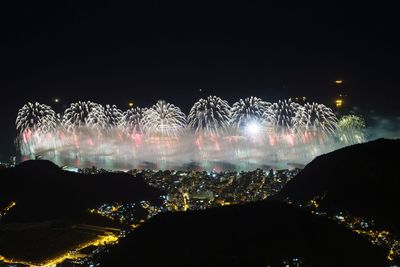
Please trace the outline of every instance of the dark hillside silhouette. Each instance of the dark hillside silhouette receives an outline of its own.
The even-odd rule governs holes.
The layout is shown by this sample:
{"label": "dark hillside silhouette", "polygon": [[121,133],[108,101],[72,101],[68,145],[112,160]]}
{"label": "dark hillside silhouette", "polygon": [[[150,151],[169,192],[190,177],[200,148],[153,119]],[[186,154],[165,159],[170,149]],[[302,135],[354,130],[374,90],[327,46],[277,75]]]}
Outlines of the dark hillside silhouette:
{"label": "dark hillside silhouette", "polygon": [[159,196],[163,193],[156,189],[146,184],[141,176],[134,177],[128,174],[122,173],[81,174],[65,171],[49,161],[39,160],[33,161],[26,161],[22,163],[14,168],[0,170],[0,193],[2,203],[13,201],[17,203],[16,207],[3,219],[9,221],[39,221],[44,220],[78,218],[85,214],[89,208],[95,208],[104,203],[112,203],[116,202],[125,203],[134,202],[142,200],[148,200],[153,203],[157,203],[160,201]]}
{"label": "dark hillside silhouette", "polygon": [[102,263],[104,267],[119,266],[246,266],[282,266],[284,259],[302,258],[309,266],[384,266],[386,260],[385,255],[381,249],[372,245],[366,240],[340,225],[328,219],[310,214],[305,210],[279,202],[259,202],[211,209],[202,211],[193,211],[182,213],[169,213],[157,215],[114,247],[110,248],[110,253],[106,254]]}
{"label": "dark hillside silhouette", "polygon": [[350,146],[318,157],[310,163],[294,178],[286,185],[278,195],[279,200],[288,198],[296,202],[306,202],[316,197],[324,196],[320,202],[322,209],[333,212],[340,210],[365,218],[373,219],[380,224],[399,230],[400,226],[400,217],[397,211],[400,204],[400,174],[399,170],[400,158],[399,154],[400,148],[400,140],[390,140],[381,139],[367,143]]}

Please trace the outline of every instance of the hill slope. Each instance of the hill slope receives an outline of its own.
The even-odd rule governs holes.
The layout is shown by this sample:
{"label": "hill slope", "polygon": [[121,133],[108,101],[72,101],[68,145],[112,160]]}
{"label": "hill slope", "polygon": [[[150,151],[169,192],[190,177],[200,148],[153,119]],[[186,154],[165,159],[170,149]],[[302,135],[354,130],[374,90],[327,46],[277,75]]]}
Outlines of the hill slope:
{"label": "hill slope", "polygon": [[13,210],[3,219],[10,221],[36,221],[56,219],[67,219],[71,217],[80,217],[82,213],[86,212],[88,208],[94,208],[104,203],[117,202],[123,203],[140,201],[141,200],[148,200],[154,203],[159,202],[159,197],[162,193],[158,189],[148,186],[141,177],[136,177],[123,173],[110,173],[90,175],[75,173],[64,171],[54,164],[48,161],[38,160],[24,162],[14,168],[0,170],[0,193],[3,204],[14,200],[17,204]]}
{"label": "hill slope", "polygon": [[398,170],[400,145],[400,140],[390,140],[381,139],[367,143],[347,147],[316,158],[310,163],[294,178],[286,185],[278,195],[277,199],[289,199],[296,202],[305,202],[317,197],[322,197],[321,208],[330,211],[344,210],[358,216],[375,220],[384,225],[393,227],[398,230],[400,229],[400,218],[396,211],[400,204],[400,174]]}
{"label": "hill slope", "polygon": [[284,259],[300,258],[312,266],[383,266],[386,260],[384,254],[380,248],[372,246],[369,242],[341,226],[325,218],[315,216],[293,206],[278,202],[259,202],[240,206],[233,206],[217,208],[201,211],[157,215],[111,249],[110,253],[105,255],[102,266],[161,266],[227,266],[266,266],[270,264],[281,267]]}

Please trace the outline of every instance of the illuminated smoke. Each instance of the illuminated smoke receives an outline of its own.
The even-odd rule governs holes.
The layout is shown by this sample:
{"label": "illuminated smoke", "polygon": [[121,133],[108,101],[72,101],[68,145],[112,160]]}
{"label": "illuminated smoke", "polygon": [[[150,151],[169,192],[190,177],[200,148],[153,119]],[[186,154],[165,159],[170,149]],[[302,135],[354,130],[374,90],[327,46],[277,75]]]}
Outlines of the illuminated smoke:
{"label": "illuminated smoke", "polygon": [[[17,144],[22,155],[31,156],[40,156],[64,164],[82,166],[83,162],[89,164],[112,168],[119,164],[124,164],[130,168],[143,166],[141,164],[151,164],[155,168],[176,168],[194,163],[200,165],[204,169],[211,169],[214,162],[224,162],[241,169],[270,166],[287,167],[288,164],[305,164],[317,156],[347,145],[368,141],[368,136],[377,137],[387,136],[390,131],[390,137],[398,135],[398,127],[394,134],[390,127],[391,123],[385,123],[384,131],[376,128],[373,132],[366,127],[363,119],[354,115],[348,115],[337,119],[333,112],[324,105],[316,103],[308,103],[303,106],[293,102],[289,99],[270,104],[256,97],[241,99],[230,107],[227,101],[215,96],[210,96],[205,99],[201,99],[193,105],[188,117],[175,105],[160,100],[150,108],[132,108],[123,112],[114,105],[103,106],[90,101],[73,103],[64,111],[61,124],[58,115],[48,106],[37,103],[28,103],[19,110],[16,122],[16,127],[18,131]],[[378,118],[381,126],[385,120]]]}

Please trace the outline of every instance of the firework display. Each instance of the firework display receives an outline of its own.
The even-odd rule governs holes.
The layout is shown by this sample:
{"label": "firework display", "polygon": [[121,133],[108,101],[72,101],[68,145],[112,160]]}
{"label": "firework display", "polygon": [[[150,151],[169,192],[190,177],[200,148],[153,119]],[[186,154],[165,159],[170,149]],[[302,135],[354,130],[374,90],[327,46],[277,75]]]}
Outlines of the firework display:
{"label": "firework display", "polygon": [[37,102],[33,103],[27,102],[18,112],[16,120],[16,128],[19,132],[19,137],[17,140],[22,154],[30,154],[35,153],[37,147],[41,146],[41,143],[47,143],[43,148],[50,148],[55,147],[55,140],[54,136],[57,131],[59,123],[59,118],[51,107]]}
{"label": "firework display", "polygon": [[134,107],[129,109],[124,112],[120,126],[124,129],[124,131],[128,134],[136,133],[141,134],[143,133],[142,128],[143,114],[145,110],[147,109],[138,107]]}
{"label": "firework display", "polygon": [[300,107],[296,110],[295,115],[292,120],[293,125],[295,130],[303,132],[319,133],[326,134],[334,134],[336,130],[337,126],[337,120],[336,116],[331,109],[322,104],[314,103],[306,103],[305,105]]}
{"label": "firework display", "polygon": [[19,132],[22,133],[29,131],[32,132],[37,132],[37,131],[45,133],[48,132],[53,132],[56,128],[58,124],[58,119],[55,112],[51,108],[51,107],[43,104],[37,103],[31,103],[29,102],[22,107],[19,111],[16,120],[16,127]]}
{"label": "firework display", "polygon": [[223,133],[225,133],[229,126],[231,115],[231,109],[227,101],[220,98],[216,96],[210,96],[205,99],[201,99],[194,104],[190,111],[188,118],[188,123],[190,128],[194,129],[196,133],[200,134],[213,135],[218,136]]}
{"label": "firework display", "polygon": [[66,109],[63,116],[62,123],[65,128],[66,129],[71,132],[83,127],[91,126],[92,127],[101,127],[106,125],[106,117],[103,106],[99,104],[90,101],[84,102],[79,101],[79,102],[71,104],[69,108]]}
{"label": "firework display", "polygon": [[293,119],[296,113],[302,107],[298,103],[294,102],[290,99],[286,100],[279,100],[278,102],[274,103],[267,108],[263,114],[264,120],[266,124],[270,126],[277,132],[286,133],[293,132]]}
{"label": "firework display", "polygon": [[340,139],[340,141],[349,144],[361,143],[366,141],[365,132],[365,128],[366,128],[364,119],[361,117],[354,115],[345,115],[339,119],[338,124],[337,122],[338,129],[337,133]]}
{"label": "firework display", "polygon": [[244,99],[241,99],[237,102],[232,105],[231,112],[231,120],[230,124],[235,128],[241,128],[245,127],[249,124],[254,123],[261,123],[263,120],[263,114],[270,108],[271,104],[262,100],[261,98],[253,97],[248,97]]}
{"label": "firework display", "polygon": [[161,100],[149,108],[132,107],[124,112],[115,105],[103,105],[88,101],[73,103],[59,116],[50,106],[37,103],[28,103],[19,110],[16,122],[18,133],[17,144],[22,155],[31,156],[39,156],[50,159],[57,158],[68,158],[81,161],[88,158],[107,159],[111,161],[146,162],[227,162],[233,164],[245,164],[250,163],[259,167],[279,163],[305,163],[321,153],[325,153],[342,146],[365,141],[364,129],[365,124],[362,118],[352,115],[344,116],[338,119],[331,109],[322,104],[314,103],[299,104],[289,99],[271,103],[255,97],[241,99],[230,106],[228,102],[216,96],[211,96],[201,99],[194,104],[187,117],[177,106]]}
{"label": "firework display", "polygon": [[142,121],[144,131],[148,136],[169,137],[176,137],[181,134],[184,129],[186,125],[186,117],[184,113],[177,107],[160,99],[155,105],[145,111],[143,115],[143,123]]}
{"label": "firework display", "polygon": [[124,114],[123,114],[122,110],[118,109],[116,105],[106,105],[103,112],[104,112],[106,127],[106,128],[111,129],[116,128],[114,127],[120,126],[123,120],[123,118]]}

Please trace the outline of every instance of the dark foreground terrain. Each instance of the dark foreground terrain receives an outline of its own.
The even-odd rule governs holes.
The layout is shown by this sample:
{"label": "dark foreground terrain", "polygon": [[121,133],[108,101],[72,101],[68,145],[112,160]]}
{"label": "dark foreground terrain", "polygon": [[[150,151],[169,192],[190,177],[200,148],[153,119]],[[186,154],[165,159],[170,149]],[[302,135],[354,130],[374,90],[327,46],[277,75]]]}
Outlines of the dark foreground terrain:
{"label": "dark foreground terrain", "polygon": [[[285,186],[273,200],[194,211],[158,214],[130,233],[101,257],[101,266],[261,266],[323,266],[390,266],[398,263],[400,219],[397,210],[400,203],[400,177],[397,168],[400,140],[381,140],[344,148],[316,158]],[[120,224],[88,213],[88,209],[109,202],[129,203],[144,200],[157,203],[162,192],[147,185],[140,176],[136,177],[121,173],[87,175],[65,172],[50,162],[44,161],[29,161],[10,169],[0,170],[0,204],[3,211],[11,202],[16,203],[0,221],[0,255],[6,254],[39,262],[49,254],[56,255],[84,242],[90,242],[110,231],[118,230]],[[340,222],[333,220],[339,211],[349,215],[345,218],[355,218],[361,223],[373,221],[376,228],[371,233],[369,227],[358,229],[359,225],[352,226],[343,218]],[[389,229],[390,234],[379,235]],[[94,225],[105,228],[93,228]]]}
{"label": "dark foreground terrain", "polygon": [[[127,227],[118,221],[109,219],[88,211],[105,203],[136,203],[144,200],[154,204],[160,204],[160,196],[162,192],[146,184],[140,176],[136,177],[123,173],[81,174],[64,171],[54,164],[48,161],[37,160],[24,162],[14,168],[0,170],[0,257],[25,263],[40,264],[53,261],[58,257],[63,257],[70,251],[82,247],[117,238],[120,230]],[[145,214],[142,209],[137,214]]]}
{"label": "dark foreground terrain", "polygon": [[94,208],[104,203],[111,203],[115,202],[124,203],[130,203],[145,200],[155,203],[161,202],[159,196],[163,193],[157,189],[146,184],[141,177],[134,177],[131,175],[123,173],[107,173],[88,175],[64,171],[56,165],[49,161],[39,160],[34,161],[26,161],[15,167],[3,170],[0,170],[0,193],[1,197],[0,202],[3,206],[12,201],[16,202],[13,212],[7,215],[3,220],[12,222],[17,221],[39,221],[59,219],[80,219],[86,213],[89,208]]}
{"label": "dark foreground terrain", "polygon": [[241,206],[231,206],[199,211],[171,214],[162,214],[155,217],[112,248],[110,253],[106,254],[103,262],[104,266],[234,266],[282,266],[285,260],[301,259],[305,263],[311,266],[384,266],[386,259],[383,250],[370,244],[367,240],[325,218],[315,216],[299,208],[278,202],[251,203]]}
{"label": "dark foreground terrain", "polygon": [[400,215],[397,211],[400,205],[400,173],[399,168],[400,158],[399,154],[400,148],[400,140],[390,140],[380,139],[368,143],[347,147],[316,158],[310,163],[280,191],[278,198],[282,200],[289,199],[295,202],[304,203],[317,197],[321,209],[334,214],[339,210],[349,212],[354,215],[373,220],[381,225],[399,233],[400,227]]}
{"label": "dark foreground terrain", "polygon": [[305,266],[388,266],[387,257],[388,248],[372,245],[365,236],[358,235],[341,224],[322,216],[313,215],[308,208],[297,208],[295,202],[305,204],[317,197],[322,211],[330,212],[345,211],[366,218],[376,220],[383,226],[388,226],[396,234],[399,224],[397,209],[399,205],[400,185],[400,178],[396,168],[398,160],[396,154],[400,149],[400,140],[378,140],[365,144],[352,146],[318,157],[288,183],[276,198],[281,201],[291,201],[292,206],[281,202],[268,202],[252,203],[242,206],[231,206],[201,211],[173,214],[163,214],[155,217],[116,246],[104,258],[104,266],[124,265],[157,266],[161,264],[179,266],[282,266],[285,261],[294,264],[293,259],[300,259]]}

